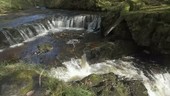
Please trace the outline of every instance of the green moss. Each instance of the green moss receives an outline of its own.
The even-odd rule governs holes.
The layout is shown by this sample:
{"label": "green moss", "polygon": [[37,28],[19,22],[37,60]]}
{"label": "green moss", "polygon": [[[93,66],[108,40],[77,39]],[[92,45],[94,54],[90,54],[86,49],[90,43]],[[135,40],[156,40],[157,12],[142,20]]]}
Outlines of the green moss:
{"label": "green moss", "polygon": [[128,87],[131,91],[132,94],[134,94],[134,96],[148,96],[147,90],[146,89],[142,83],[142,82],[134,80],[130,81],[127,82]]}
{"label": "green moss", "polygon": [[[42,71],[41,67],[37,68],[37,67],[30,64],[30,65],[22,63],[10,64],[12,63],[4,63],[0,65],[0,86],[1,94],[3,94],[3,96],[7,96],[7,95],[9,96],[11,94],[15,94],[21,96],[19,95],[24,95],[31,90],[36,88],[38,85],[38,79],[40,71],[41,69]],[[8,92],[9,90],[9,94]]]}
{"label": "green moss", "polygon": [[93,93],[88,90],[84,89],[80,87],[68,87],[70,88],[65,88],[65,90],[62,95],[67,96],[93,96]]}
{"label": "green moss", "polygon": [[68,0],[70,1],[66,0],[52,0],[50,1],[46,0],[45,3],[47,7],[52,8],[59,8],[63,9],[76,10],[92,10],[90,11],[95,10],[99,10],[99,9],[96,5],[97,0]]}
{"label": "green moss", "polygon": [[[54,78],[44,78],[43,82],[42,80],[43,86],[44,87],[49,88],[49,90],[53,91],[57,89],[57,87],[60,87],[59,85],[64,83],[62,83],[62,82]],[[59,88],[60,89],[62,88]]]}
{"label": "green moss", "polygon": [[92,95],[93,93],[91,91],[86,89],[86,87],[80,86],[73,86],[69,83],[66,83],[58,80],[54,78],[45,78],[43,81],[43,87],[46,88],[51,91],[51,95],[49,96],[94,96]]}
{"label": "green moss", "polygon": [[[12,86],[18,90],[19,94],[25,95],[23,94],[25,94],[31,90],[32,90],[35,84],[34,78],[32,78],[38,74],[33,70],[18,70],[13,72],[7,74],[7,75],[2,76],[2,78],[0,82],[1,87],[2,86],[5,84],[8,86]],[[5,89],[8,90],[14,90],[10,88],[11,89],[8,89],[8,87]]]}
{"label": "green moss", "polygon": [[116,93],[120,96],[129,96],[130,92],[131,91],[127,88],[129,87],[126,87],[123,83],[119,82],[118,82],[116,87],[115,88],[117,92]]}
{"label": "green moss", "polygon": [[[120,80],[117,76],[112,73],[108,73],[110,74],[105,74],[101,75],[93,74],[87,77],[80,81],[76,82],[73,86],[77,85],[78,86],[85,86],[84,88],[89,90],[96,96],[133,96],[131,95],[136,96],[144,96],[148,95],[146,93],[146,89],[143,84],[139,81],[132,81],[133,83],[133,85],[129,83],[129,81],[124,80]],[[138,89],[142,89],[141,90],[135,91],[136,90]],[[134,92],[130,90],[134,90],[135,92]]]}
{"label": "green moss", "polygon": [[170,50],[170,44],[168,39],[169,37],[169,33],[170,27],[169,29],[170,23],[170,6],[166,5],[160,5],[158,6],[149,6],[145,7],[138,11],[134,11],[130,12],[127,14],[125,19],[127,22],[127,26],[128,26],[130,31],[132,35],[133,40],[138,44],[138,45],[147,47],[149,48],[151,53],[157,54],[158,53],[165,54],[169,54],[170,53],[169,48]]}
{"label": "green moss", "polygon": [[120,58],[120,57],[133,54],[133,52],[137,51],[136,50],[136,47],[134,43],[130,41],[116,40],[118,41],[110,42],[101,42],[95,43],[95,46],[92,46],[93,48],[91,48],[91,44],[92,45],[93,45],[93,43],[86,46],[85,50],[88,60],[93,62],[94,61],[96,60],[97,62],[111,59]]}
{"label": "green moss", "polygon": [[44,4],[43,0],[0,0],[0,13],[4,13],[8,11],[12,11],[26,9],[31,8],[37,6],[44,6]]}
{"label": "green moss", "polygon": [[45,44],[40,44],[38,47],[38,53],[45,53],[50,51],[54,48],[53,47],[52,45],[48,43],[43,43]]}

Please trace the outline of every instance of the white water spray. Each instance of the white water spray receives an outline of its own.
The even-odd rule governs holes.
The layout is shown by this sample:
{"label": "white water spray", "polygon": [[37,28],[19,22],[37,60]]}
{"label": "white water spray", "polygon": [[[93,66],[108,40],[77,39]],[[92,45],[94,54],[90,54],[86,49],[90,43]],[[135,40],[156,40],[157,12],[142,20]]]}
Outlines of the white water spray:
{"label": "white water spray", "polygon": [[[170,75],[168,72],[164,73],[158,73],[151,75],[152,79],[152,80],[145,76],[143,71],[138,68],[137,69],[134,65],[133,67],[133,62],[120,60],[108,60],[104,62],[91,65],[88,64],[84,55],[83,57],[82,55],[82,59],[73,59],[72,57],[71,61],[64,62],[63,65],[67,66],[65,67],[67,68],[62,67],[56,68],[52,68],[49,74],[54,77],[67,82],[69,81],[76,80],[80,80],[87,76],[91,74],[104,74],[112,72],[117,75],[124,78],[131,80],[139,80],[143,83],[146,88],[148,92],[149,96],[170,96]],[[129,58],[128,56],[127,58]]]}

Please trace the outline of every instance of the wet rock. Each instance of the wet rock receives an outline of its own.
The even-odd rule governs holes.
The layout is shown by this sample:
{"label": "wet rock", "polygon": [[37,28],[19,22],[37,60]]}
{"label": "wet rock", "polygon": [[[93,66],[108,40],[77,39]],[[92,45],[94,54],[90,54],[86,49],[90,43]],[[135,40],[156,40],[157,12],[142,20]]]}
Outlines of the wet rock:
{"label": "wet rock", "polygon": [[[170,54],[170,39],[169,41],[170,35],[169,33],[170,29],[170,18],[169,20],[170,12],[169,10],[170,8],[169,6],[160,6],[143,7],[141,10],[136,11],[132,11],[128,13],[124,16],[126,18],[113,30],[112,31],[107,38],[112,41],[120,39],[127,40],[133,40],[140,46],[149,48],[152,54],[153,53]],[[119,16],[119,12],[113,14],[113,13],[108,14],[112,16],[107,16],[104,18],[103,19],[102,28],[102,32],[104,32],[108,29],[110,24],[112,24],[116,21]]]}
{"label": "wet rock", "polygon": [[101,38],[99,33],[87,33],[83,31],[74,32],[70,31],[72,32],[64,32],[58,33],[52,36],[57,39],[60,43],[61,42],[59,46],[60,51],[57,57],[59,61],[60,60],[62,62],[70,60],[70,58],[82,58],[80,57],[84,54],[84,50],[85,48],[87,43],[95,41],[99,41]]}
{"label": "wet rock", "polygon": [[[112,30],[108,36],[106,38],[111,40],[113,41],[118,39],[120,40],[124,39],[122,40],[132,40],[132,37],[129,29],[127,25],[127,23],[124,19],[120,24],[116,26],[114,30]],[[105,33],[111,26],[115,21],[116,23],[116,21],[119,17],[119,11],[115,11],[117,12],[110,13],[106,15],[102,18],[101,29],[101,31],[104,35],[104,31]]]}
{"label": "wet rock", "polygon": [[[12,95],[21,96],[25,95],[29,96],[33,96],[31,95],[35,92],[32,89],[36,87],[37,86],[36,84],[37,80],[34,80],[34,76],[35,76],[38,74],[34,71],[24,70],[14,71],[14,69],[12,69],[10,74],[9,72],[8,75],[5,75],[1,77],[0,82],[0,94],[3,96],[14,96]],[[33,91],[30,91],[31,89]],[[6,70],[8,70],[7,68]]]}
{"label": "wet rock", "polygon": [[[58,86],[53,83],[52,83],[48,81],[53,80],[61,85],[62,83],[58,81],[58,80],[44,75],[44,73],[42,76],[40,72],[40,71],[42,67],[38,66],[35,67],[29,64],[19,63],[7,63],[10,65],[5,65],[0,67],[0,96],[51,96],[51,89],[49,88],[53,87]],[[40,77],[42,81],[42,85],[41,86],[39,85],[40,79]],[[53,92],[54,94],[54,90],[52,90]],[[58,95],[53,95],[56,96]],[[59,92],[61,92],[60,90]],[[41,75],[41,77],[40,76]]]}
{"label": "wet rock", "polygon": [[129,87],[130,92],[132,95],[130,96],[148,96],[147,90],[146,89],[142,83],[143,82],[137,81],[131,80],[133,81],[128,81],[127,83],[128,89]]}
{"label": "wet rock", "polygon": [[129,29],[132,35],[132,37],[139,46],[143,46],[148,47],[155,53],[170,54],[170,44],[169,40],[170,34],[169,35],[170,27],[170,23],[169,25],[170,18],[169,20],[170,14],[170,10],[169,12],[170,7],[166,6],[159,6],[157,7],[153,7],[141,10],[142,11],[131,12],[126,16],[126,20],[129,27]]}
{"label": "wet rock", "polygon": [[[131,82],[123,80],[121,80],[117,77],[119,76],[117,76],[112,73],[108,73],[110,74],[97,75],[93,74],[87,77],[80,81],[76,82],[78,84],[82,86],[86,86],[89,90],[92,90],[95,94],[95,96],[148,96],[146,92],[147,91],[143,84],[139,81],[135,81]],[[143,89],[141,90],[137,90],[136,92],[136,89]],[[130,84],[133,83],[133,85]],[[131,91],[132,90],[134,91]]]}
{"label": "wet rock", "polygon": [[114,42],[96,42],[88,43],[85,49],[85,51],[87,58],[90,62],[94,63],[106,60],[111,59],[119,58],[123,56],[131,55],[135,52],[137,47],[136,48],[135,44],[132,43],[134,42],[128,41],[118,40]]}

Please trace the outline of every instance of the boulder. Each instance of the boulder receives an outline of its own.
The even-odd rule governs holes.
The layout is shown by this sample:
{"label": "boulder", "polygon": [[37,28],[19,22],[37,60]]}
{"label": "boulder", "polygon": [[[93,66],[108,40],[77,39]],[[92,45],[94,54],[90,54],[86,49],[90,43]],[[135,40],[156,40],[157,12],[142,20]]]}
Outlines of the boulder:
{"label": "boulder", "polygon": [[133,42],[129,41],[117,40],[118,41],[110,42],[96,42],[88,43],[86,44],[86,48],[84,49],[87,57],[87,60],[89,60],[89,62],[94,63],[101,62],[105,60],[120,58],[123,56],[125,56],[132,55],[134,52],[135,54],[135,52],[137,48]]}
{"label": "boulder", "polygon": [[[111,38],[111,40],[133,40],[136,44],[142,48],[148,48],[146,49],[150,51],[150,53],[159,54],[170,54],[170,33],[169,35],[170,27],[170,7],[167,5],[161,5],[157,6],[145,6],[143,7],[139,10],[127,12],[127,13],[123,15],[123,19],[120,24],[117,25],[111,32],[108,36],[107,38]],[[101,28],[103,33],[108,29],[110,28],[110,25],[114,24],[119,16],[120,13],[117,11],[113,14],[114,13],[110,13],[103,18],[102,24],[102,28]],[[161,4],[163,3],[162,1]]]}
{"label": "boulder", "polygon": [[170,7],[168,6],[156,6],[158,7],[144,8],[143,10],[130,12],[128,14],[125,18],[125,19],[127,22],[127,24],[132,35],[133,40],[140,46],[142,46],[149,47],[154,53],[169,54],[170,54],[170,33],[169,35],[170,27]]}
{"label": "boulder", "polygon": [[[9,74],[1,76],[0,81],[1,82],[0,85],[0,95],[5,96],[24,96],[24,94],[26,94],[35,87],[36,87],[38,83],[36,82],[39,80],[35,80],[34,79],[35,76],[36,78],[37,79],[38,74],[34,71],[30,70],[22,70],[14,71],[14,69],[12,69],[10,70],[14,72],[12,74],[12,72],[10,73],[9,71]],[[5,70],[6,69],[2,69],[6,71],[7,69],[8,71],[8,68]],[[28,95],[26,96],[30,96],[32,95]]]}
{"label": "boulder", "polygon": [[96,96],[148,96],[147,91],[143,84],[139,81],[133,81],[119,80],[121,79],[117,77],[119,76],[112,74],[114,73],[111,73],[107,74],[99,75],[93,74],[87,77],[80,81],[77,81],[75,85],[77,84],[79,86],[86,86],[88,90],[91,90],[95,95]]}

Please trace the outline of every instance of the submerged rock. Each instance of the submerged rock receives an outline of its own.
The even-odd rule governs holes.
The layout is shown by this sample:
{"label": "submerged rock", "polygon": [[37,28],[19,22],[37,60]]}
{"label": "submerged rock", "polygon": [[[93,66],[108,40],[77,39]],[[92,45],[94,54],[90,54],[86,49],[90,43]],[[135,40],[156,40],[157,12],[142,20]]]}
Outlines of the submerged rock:
{"label": "submerged rock", "polygon": [[49,43],[43,43],[45,44],[41,44],[37,46],[38,48],[38,53],[41,53],[39,54],[44,53],[51,51],[53,48],[53,46]]}

